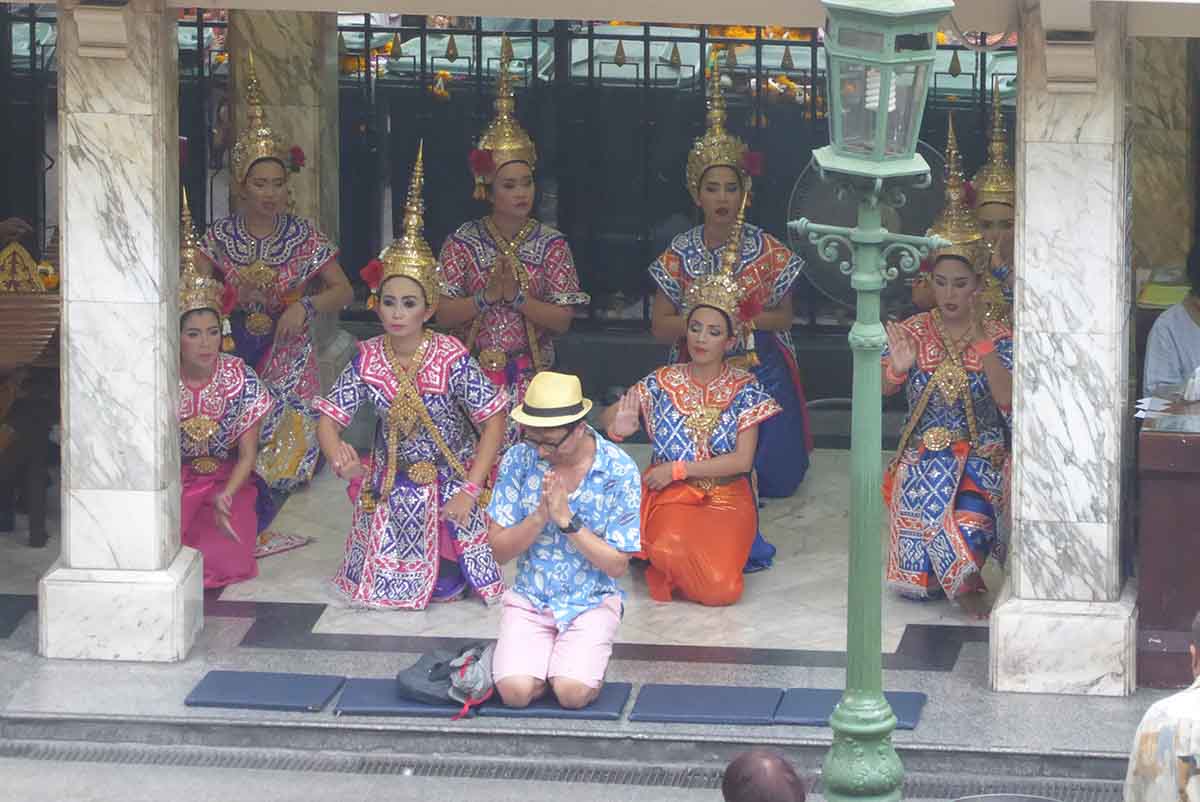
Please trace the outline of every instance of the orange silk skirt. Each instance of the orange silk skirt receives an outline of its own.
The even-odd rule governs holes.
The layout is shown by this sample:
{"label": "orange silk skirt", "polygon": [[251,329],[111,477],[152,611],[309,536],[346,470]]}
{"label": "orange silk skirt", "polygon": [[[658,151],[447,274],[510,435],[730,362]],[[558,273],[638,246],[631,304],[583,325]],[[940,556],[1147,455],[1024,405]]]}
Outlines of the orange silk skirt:
{"label": "orange silk skirt", "polygon": [[757,531],[757,511],[749,480],[744,477],[706,492],[686,482],[676,481],[658,492],[643,486],[641,521],[642,556],[650,562],[646,577],[651,597],[658,601],[670,601],[676,590],[688,600],[711,606],[735,604],[743,592],[743,570]]}

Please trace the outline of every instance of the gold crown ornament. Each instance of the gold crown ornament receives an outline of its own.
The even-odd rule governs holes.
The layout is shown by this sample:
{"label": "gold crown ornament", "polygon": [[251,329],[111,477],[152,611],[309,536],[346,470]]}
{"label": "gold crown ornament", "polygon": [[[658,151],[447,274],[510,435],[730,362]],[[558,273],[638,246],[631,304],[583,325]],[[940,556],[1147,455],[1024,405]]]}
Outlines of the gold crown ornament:
{"label": "gold crown ornament", "polygon": [[700,184],[705,172],[714,167],[729,167],[737,173],[742,184],[743,192],[748,195],[751,189],[752,176],[761,173],[761,154],[751,152],[743,141],[726,130],[726,106],[720,78],[719,58],[714,56],[709,81],[707,120],[707,128],[704,134],[695,140],[687,158],[686,175],[687,188],[693,199],[698,201]]}
{"label": "gold crown ornament", "polygon": [[734,335],[748,338],[747,365],[757,365],[758,361],[753,349],[753,318],[762,310],[753,303],[753,298],[745,293],[736,276],[741,252],[745,213],[748,195],[744,193],[741,205],[728,241],[723,251],[719,270],[702,277],[688,287],[683,296],[685,319],[697,307],[705,306],[714,308],[727,315],[732,326]]}
{"label": "gold crown ornament", "polygon": [[963,175],[952,113],[949,118],[946,152],[945,205],[926,235],[938,236],[952,243],[932,253],[932,262],[943,256],[954,256],[966,261],[974,272],[981,273],[986,267],[986,249],[980,228],[967,199],[967,187]]}
{"label": "gold crown ornament", "polygon": [[232,339],[230,322],[227,315],[231,299],[227,294],[223,283],[204,274],[198,266],[197,257],[199,248],[185,188],[181,205],[180,254],[179,311],[181,319],[189,313],[200,310],[210,310],[217,314],[221,324],[223,350],[232,351],[234,347]]}
{"label": "gold crown ornament", "polygon": [[440,283],[437,260],[423,236],[423,203],[422,194],[424,178],[423,139],[419,146],[411,178],[405,209],[403,234],[384,249],[378,259],[371,261],[360,273],[372,291],[368,304],[369,308],[375,307],[379,290],[388,279],[401,276],[413,280],[422,288],[428,308],[436,310],[440,294]]}
{"label": "gold crown ornament", "polygon": [[267,121],[252,53],[247,57],[247,78],[244,91],[247,119],[246,128],[239,134],[231,151],[231,166],[234,180],[239,184],[245,181],[248,173],[255,163],[264,159],[276,160],[290,172],[296,172],[305,165],[306,157],[300,146],[288,147]]}
{"label": "gold crown ornament", "polygon": [[1015,208],[1016,188],[1016,178],[1014,169],[1008,160],[1007,143],[997,80],[994,86],[992,108],[992,123],[988,146],[988,160],[979,168],[972,181],[975,194],[975,208],[988,203],[1000,203]]}
{"label": "gold crown ornament", "polygon": [[484,131],[469,158],[469,165],[475,181],[474,196],[477,200],[486,200],[486,185],[491,183],[497,171],[510,162],[519,161],[528,164],[531,170],[535,168],[537,157],[536,146],[529,135],[515,117],[515,101],[509,68],[513,57],[512,44],[505,33],[502,37],[497,96],[494,105],[496,115]]}

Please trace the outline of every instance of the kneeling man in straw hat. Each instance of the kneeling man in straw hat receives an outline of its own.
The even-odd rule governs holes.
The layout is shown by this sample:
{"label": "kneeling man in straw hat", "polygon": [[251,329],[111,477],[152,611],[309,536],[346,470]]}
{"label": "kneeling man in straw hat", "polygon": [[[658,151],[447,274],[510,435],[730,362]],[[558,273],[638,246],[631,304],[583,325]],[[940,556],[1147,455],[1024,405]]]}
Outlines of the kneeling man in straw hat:
{"label": "kneeling man in straw hat", "polygon": [[583,708],[592,702],[600,691],[623,608],[617,579],[626,573],[631,555],[640,549],[639,515],[642,478],[632,457],[583,422],[593,403],[583,397],[578,377],[543,371],[533,378],[522,402],[510,415],[522,426],[521,441],[509,449],[501,463],[488,511],[491,520],[489,537],[496,560],[502,564],[518,558],[516,582],[503,598],[500,628],[494,659],[494,679],[504,704],[523,708],[546,693],[548,683],[563,708]]}

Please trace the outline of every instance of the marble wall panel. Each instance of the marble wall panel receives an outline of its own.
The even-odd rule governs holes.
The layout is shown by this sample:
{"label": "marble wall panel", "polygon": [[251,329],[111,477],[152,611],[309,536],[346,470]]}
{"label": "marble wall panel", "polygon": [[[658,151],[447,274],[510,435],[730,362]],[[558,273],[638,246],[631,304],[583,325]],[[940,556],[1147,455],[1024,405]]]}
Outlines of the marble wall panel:
{"label": "marble wall panel", "polygon": [[60,151],[63,159],[61,207],[64,224],[62,240],[64,264],[62,292],[66,301],[130,302],[156,302],[165,296],[162,281],[163,233],[156,196],[161,190],[154,181],[161,175],[153,157],[156,143],[163,141],[152,117],[139,115],[72,113],[62,119]]}
{"label": "marble wall panel", "polygon": [[197,551],[182,547],[166,569],[156,571],[78,570],[57,563],[39,583],[39,654],[50,658],[171,662],[183,660],[203,625],[202,562]]}
{"label": "marble wall panel", "polygon": [[1014,391],[1014,450],[1013,493],[1014,517],[1021,521],[1060,521],[1116,524],[1120,501],[1119,482],[1121,418],[1125,415],[1124,393],[1117,361],[1124,348],[1117,335],[1056,333],[1019,331]]}
{"label": "marble wall panel", "polygon": [[1133,223],[1134,265],[1139,268],[1184,264],[1191,246],[1194,211],[1191,149],[1191,131],[1139,127],[1135,134],[1133,150]]}
{"label": "marble wall panel", "polygon": [[1019,296],[1021,329],[1027,331],[1054,331],[1084,333],[1113,333],[1118,329],[1121,312],[1117,306],[1120,296],[1116,284],[1125,271],[1121,261],[1123,234],[1117,189],[1120,146],[1109,144],[1028,143],[1024,149],[1022,191],[1025,213],[1019,217],[1024,269],[1020,270]]}
{"label": "marble wall panel", "polygon": [[1042,521],[1018,521],[1013,535],[1015,548],[1020,550],[1022,557],[1012,575],[1014,593],[1023,598],[1070,601],[1114,601],[1118,595],[1114,590],[1120,587],[1119,562],[1112,527],[1106,524]]}
{"label": "marble wall panel", "polygon": [[1135,88],[1131,98],[1131,113],[1134,124],[1141,128],[1154,128],[1164,130],[1181,130],[1190,128],[1190,75],[1187,38],[1138,38],[1133,40],[1133,79]]}
{"label": "marble wall panel", "polygon": [[991,619],[989,656],[992,688],[998,691],[1113,696],[1130,695],[1136,687],[1136,591],[1128,584],[1118,601],[1105,603],[1092,603],[1028,600],[1002,596]]}
{"label": "marble wall panel", "polygon": [[141,570],[159,570],[168,566],[179,550],[179,481],[165,489],[153,491],[68,489],[64,493],[63,519],[72,534],[64,542],[62,560],[73,568]]}
{"label": "marble wall panel", "polygon": [[[320,100],[319,61],[314,56],[314,47],[321,27],[319,14],[304,12],[281,12],[235,11],[229,15],[229,47],[231,54],[235,54],[233,73],[239,87],[245,85],[245,53],[253,53],[256,71],[265,100],[276,105],[317,107]],[[244,118],[238,117],[239,128]]]}
{"label": "marble wall panel", "polygon": [[1124,68],[1115,62],[1124,61],[1124,7],[1118,3],[1092,3],[1092,11],[1097,59],[1103,66],[1099,72],[1096,92],[1086,93],[1051,93],[1046,91],[1045,40],[1039,0],[1022,0],[1019,58],[1021,92],[1018,107],[1025,142],[1092,143],[1106,144],[1121,141],[1123,125]]}
{"label": "marble wall panel", "polygon": [[[178,466],[177,450],[163,453],[163,439],[156,427],[166,425],[162,412],[165,405],[159,393],[177,394],[177,384],[166,390],[160,386],[161,375],[166,366],[166,356],[160,356],[158,305],[72,302],[64,311],[64,328],[70,333],[64,344],[64,432],[67,488],[159,490],[168,465]],[[172,362],[177,377],[177,356]]]}

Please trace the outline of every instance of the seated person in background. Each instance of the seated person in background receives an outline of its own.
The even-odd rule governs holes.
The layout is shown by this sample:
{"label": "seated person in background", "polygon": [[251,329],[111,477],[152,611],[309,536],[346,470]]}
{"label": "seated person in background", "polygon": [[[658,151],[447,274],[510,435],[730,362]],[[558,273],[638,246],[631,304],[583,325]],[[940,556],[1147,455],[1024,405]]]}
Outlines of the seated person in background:
{"label": "seated person in background", "polygon": [[1200,760],[1200,613],[1192,623],[1192,636],[1189,648],[1192,674],[1195,680],[1189,688],[1156,703],[1146,712],[1136,732],[1131,752],[1125,786],[1124,802],[1157,802],[1161,801],[1200,802],[1200,770],[1197,765]]}
{"label": "seated person in background", "polygon": [[495,685],[504,704],[523,708],[546,693],[548,682],[562,708],[583,708],[592,702],[600,691],[623,608],[617,579],[626,573],[631,554],[639,550],[640,475],[632,458],[583,422],[593,403],[583,397],[578,377],[545,371],[533,377],[522,402],[510,415],[522,428],[519,442],[508,450],[501,464],[488,511],[491,521],[488,540],[500,565],[518,557],[517,574],[513,588],[503,596],[499,636],[493,661]]}
{"label": "seated person in background", "polygon": [[755,749],[736,756],[726,769],[722,781],[722,794],[725,802],[805,802],[806,794],[804,785],[792,766],[781,754],[765,749]]}
{"label": "seated person in background", "polygon": [[1200,244],[1188,254],[1187,275],[1191,290],[1186,299],[1164,311],[1156,320],[1150,332],[1147,346],[1143,379],[1145,394],[1152,395],[1162,386],[1186,384],[1200,364]]}

